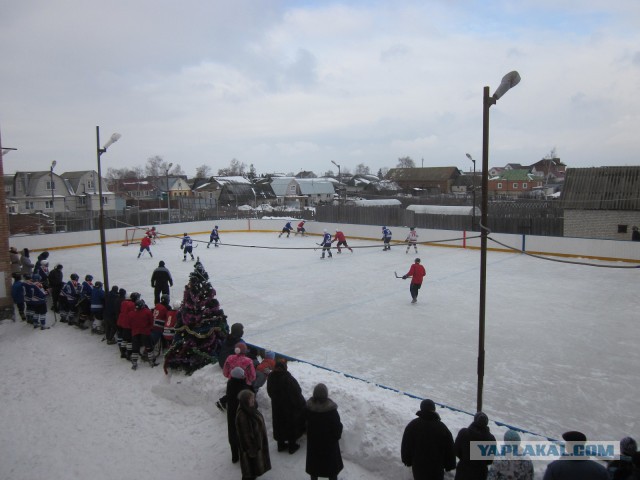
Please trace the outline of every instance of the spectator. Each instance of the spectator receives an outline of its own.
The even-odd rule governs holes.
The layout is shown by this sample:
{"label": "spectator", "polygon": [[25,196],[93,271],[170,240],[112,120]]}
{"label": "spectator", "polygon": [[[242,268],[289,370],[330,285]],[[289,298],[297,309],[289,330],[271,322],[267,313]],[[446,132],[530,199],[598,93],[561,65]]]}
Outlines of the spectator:
{"label": "spectator", "polygon": [[90,311],[93,318],[91,329],[91,333],[100,334],[104,333],[103,321],[104,317],[105,294],[102,282],[96,281],[92,289],[91,294]]}
{"label": "spectator", "polygon": [[266,426],[262,415],[257,408],[255,400],[255,393],[251,390],[242,390],[238,395],[239,404],[235,420],[238,439],[240,462],[243,480],[253,480],[270,470],[271,467]]}
{"label": "spectator", "polygon": [[22,254],[20,258],[21,270],[21,275],[31,275],[33,272],[33,264],[30,258],[30,253],[28,249],[24,247]]}
{"label": "spectator", "polygon": [[624,480],[633,479],[633,470],[634,470],[632,458],[637,451],[637,443],[632,437],[625,437],[620,442],[620,459],[608,462],[607,467],[606,467],[608,475],[611,480]]}
{"label": "spectator", "polygon": [[[608,480],[608,476],[605,467],[595,461],[584,458],[586,460],[578,460],[574,459],[568,460],[561,459],[552,462],[548,465],[543,478],[545,480]],[[564,432],[562,436],[566,443],[566,452],[573,452],[574,446],[586,443],[587,439],[586,435],[581,432],[575,431]]]}
{"label": "spectator", "polygon": [[[491,466],[488,475],[488,480],[533,480],[534,476],[534,471],[533,462],[529,459],[525,458],[519,459],[509,458],[505,460],[495,460]],[[513,444],[519,444],[521,440],[520,436],[515,430],[508,430],[504,435],[504,441]]]}
{"label": "spectator", "polygon": [[276,364],[275,359],[275,352],[270,351],[266,351],[263,360],[255,367],[256,371],[256,380],[253,385],[254,390],[255,394],[261,386],[262,387],[267,380],[269,375],[274,369]]}
{"label": "spectator", "polygon": [[[104,331],[107,344],[111,345],[116,343],[115,337],[116,333],[116,323],[120,310],[120,306],[124,296],[120,295],[118,286],[113,286],[110,292],[107,293],[103,312]],[[123,289],[124,295],[126,294]]]}
{"label": "spectator", "polygon": [[59,312],[59,303],[60,293],[64,285],[63,278],[63,265],[57,264],[53,270],[49,274],[49,286],[51,290],[52,302],[52,310],[55,312]]}
{"label": "spectator", "polygon": [[414,480],[434,479],[443,480],[444,471],[452,471],[456,465],[453,437],[446,425],[441,421],[436,409],[435,403],[429,399],[424,399],[420,405],[420,409],[416,414],[417,418],[413,419],[405,428],[401,444],[401,459],[404,465],[411,467]]}
{"label": "spectator", "polygon": [[486,480],[488,473],[488,467],[492,462],[492,460],[470,460],[470,444],[472,441],[495,442],[495,438],[488,426],[488,418],[486,414],[482,412],[476,413],[472,422],[469,427],[463,428],[459,431],[454,444],[455,454],[460,459],[456,469],[455,480]]}
{"label": "spectator", "polygon": [[301,446],[295,442],[304,433],[304,420],[305,400],[298,382],[288,371],[286,361],[280,360],[275,365],[274,369],[267,378],[267,392],[271,400],[272,410],[273,436],[277,443],[278,453],[287,450],[291,454],[295,453]]}
{"label": "spectator", "polygon": [[228,401],[226,412],[228,428],[228,439],[232,454],[232,463],[237,463],[239,460],[238,441],[235,420],[239,404],[238,396],[241,391],[251,388],[246,384],[244,371],[241,367],[236,367],[231,372],[231,378],[227,381],[226,394]]}
{"label": "spectator", "polygon": [[255,368],[252,360],[248,357],[246,355],[248,349],[246,344],[243,342],[238,342],[235,347],[234,354],[227,357],[227,358],[223,367],[223,374],[226,378],[230,378],[231,372],[235,367],[241,367],[245,373],[245,380],[247,385],[251,386],[256,378]]}
{"label": "spectator", "polygon": [[15,247],[10,247],[9,253],[11,268],[11,272],[15,279],[21,279],[21,268],[22,270],[20,259],[20,255]]}
{"label": "spectator", "polygon": [[320,477],[327,477],[331,480],[337,480],[337,475],[344,468],[340,450],[339,441],[341,437],[343,428],[338,411],[338,407],[328,396],[328,389],[324,384],[320,383],[314,387],[313,395],[306,403],[307,451],[306,462],[306,473],[310,475],[311,480],[316,480]]}

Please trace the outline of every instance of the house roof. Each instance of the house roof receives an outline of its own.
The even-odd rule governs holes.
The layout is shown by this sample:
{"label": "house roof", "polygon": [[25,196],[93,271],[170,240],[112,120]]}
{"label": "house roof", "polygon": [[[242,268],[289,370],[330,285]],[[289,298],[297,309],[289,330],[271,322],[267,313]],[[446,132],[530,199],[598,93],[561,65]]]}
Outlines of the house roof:
{"label": "house roof", "polygon": [[300,189],[302,195],[308,195],[329,194],[333,195],[335,192],[334,186],[331,182],[321,179],[296,179],[296,181],[299,185]]}
{"label": "house roof", "polygon": [[292,177],[273,177],[271,181],[271,187],[276,195],[280,197],[286,196],[288,192],[287,188],[292,182],[297,180]]}
{"label": "house roof", "polygon": [[561,198],[563,208],[573,209],[598,210],[640,210],[640,167],[615,167],[579,168],[572,168],[567,170],[566,176]]}
{"label": "house roof", "polygon": [[425,167],[423,168],[394,168],[390,169],[385,178],[396,181],[423,181],[440,182],[454,179],[461,173],[457,167]]}
{"label": "house roof", "polygon": [[492,180],[515,181],[532,181],[535,177],[526,169],[517,169],[513,170],[505,170],[501,172],[498,176],[491,179]]}

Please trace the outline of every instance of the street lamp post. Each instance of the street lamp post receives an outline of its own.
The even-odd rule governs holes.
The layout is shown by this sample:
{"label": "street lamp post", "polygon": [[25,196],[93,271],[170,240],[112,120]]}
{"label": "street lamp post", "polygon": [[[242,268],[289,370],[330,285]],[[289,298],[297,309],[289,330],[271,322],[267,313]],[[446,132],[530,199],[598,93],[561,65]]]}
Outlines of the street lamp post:
{"label": "street lamp post", "polygon": [[488,219],[488,176],[489,138],[489,109],[510,89],[520,83],[520,76],[517,71],[512,71],[503,77],[500,85],[494,94],[490,97],[490,87],[485,86],[483,92],[483,120],[482,171],[482,191],[481,232],[481,257],[480,280],[479,327],[478,361],[477,411],[482,411],[482,401],[485,355],[484,347],[485,339],[486,284],[487,256],[487,243],[489,231],[487,227]]}
{"label": "street lamp post", "polygon": [[56,165],[56,160],[53,160],[51,164],[50,171],[50,175],[51,197],[51,206],[52,210],[53,228],[53,233],[57,232],[55,212],[54,193],[55,190],[54,185],[53,174],[53,170]]}
{"label": "street lamp post", "polygon": [[341,197],[340,193],[341,187],[341,166],[334,161],[333,160],[330,162],[337,166],[339,171],[338,174],[338,181],[339,183],[338,188],[339,204],[341,204]]}
{"label": "street lamp post", "polygon": [[476,160],[472,158],[472,156],[468,153],[466,153],[467,158],[473,162],[473,173],[472,188],[473,200],[472,223],[472,230],[475,231],[475,227],[476,201],[476,187],[475,183],[476,173]]}
{"label": "street lamp post", "polygon": [[103,273],[103,283],[105,292],[109,292],[108,269],[107,261],[106,244],[104,221],[103,190],[102,187],[101,162],[101,155],[106,153],[107,149],[122,136],[118,133],[114,133],[103,147],[100,147],[100,139],[99,126],[96,126],[97,154],[98,183],[99,191],[99,218],[100,240],[102,261]]}
{"label": "street lamp post", "polygon": [[171,163],[169,163],[166,170],[167,193],[168,216],[168,223],[171,223],[170,203],[170,199],[169,178],[169,172],[170,168],[174,165]]}

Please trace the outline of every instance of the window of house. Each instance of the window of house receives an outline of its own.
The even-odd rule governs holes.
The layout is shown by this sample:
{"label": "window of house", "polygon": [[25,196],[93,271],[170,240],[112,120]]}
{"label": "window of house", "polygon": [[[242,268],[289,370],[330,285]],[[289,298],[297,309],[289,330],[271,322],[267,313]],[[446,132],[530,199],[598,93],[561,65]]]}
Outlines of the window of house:
{"label": "window of house", "polygon": [[628,232],[628,225],[624,224],[626,225],[618,225],[618,233],[625,234],[629,233]]}
{"label": "window of house", "polygon": [[513,183],[512,188],[515,189],[513,190],[518,189],[518,183]]}
{"label": "window of house", "polygon": [[34,209],[34,205],[33,201],[26,201],[25,204],[25,209],[28,210],[32,210]]}
{"label": "window of house", "polygon": [[14,205],[10,205],[8,208],[9,213],[16,213],[16,206]]}
{"label": "window of house", "polygon": [[95,189],[95,184],[94,180],[90,179],[88,179],[87,182],[87,189]]}
{"label": "window of house", "polygon": [[46,190],[53,191],[51,190],[55,190],[55,182],[50,180],[47,180],[46,185]]}
{"label": "window of house", "polygon": [[528,188],[528,184],[527,183],[523,183],[522,186],[523,189],[527,189]]}
{"label": "window of house", "polygon": [[45,209],[52,210],[53,210],[53,206],[54,202],[52,200],[49,200],[45,201]]}
{"label": "window of house", "polygon": [[502,183],[497,183],[497,189],[500,190],[503,188]]}
{"label": "window of house", "polygon": [[78,198],[78,205],[82,206],[86,205],[86,198],[85,196],[81,196],[79,197]]}
{"label": "window of house", "polygon": [[290,187],[289,185],[289,193],[295,195],[296,191],[296,187],[295,185],[291,185]]}
{"label": "window of house", "polygon": [[108,203],[108,197],[104,196],[102,197],[103,199],[103,205],[107,205]]}

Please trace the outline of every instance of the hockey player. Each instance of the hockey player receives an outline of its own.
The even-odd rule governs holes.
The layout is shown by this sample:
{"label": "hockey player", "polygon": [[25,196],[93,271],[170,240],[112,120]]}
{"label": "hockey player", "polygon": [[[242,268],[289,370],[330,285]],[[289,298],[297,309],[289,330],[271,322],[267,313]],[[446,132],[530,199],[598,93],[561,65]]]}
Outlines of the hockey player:
{"label": "hockey player", "polygon": [[49,328],[46,324],[47,303],[46,298],[47,293],[40,281],[41,279],[39,275],[36,274],[32,276],[31,294],[33,313],[33,328],[35,329],[40,328],[41,330],[45,330]]}
{"label": "hockey player", "polygon": [[77,319],[78,313],[78,301],[80,296],[81,286],[79,283],[79,276],[73,272],[70,276],[70,280],[65,284],[61,291],[59,301],[59,305],[61,316],[61,322],[70,325],[74,325]]}
{"label": "hockey player", "polygon": [[302,221],[298,223],[297,228],[295,235],[296,236],[299,234],[301,234],[301,236],[305,236],[305,231],[306,233],[305,227],[304,229],[305,220],[302,220]]}
{"label": "hockey player", "polygon": [[135,310],[129,313],[131,329],[132,346],[131,357],[132,369],[136,371],[141,347],[145,347],[145,350],[150,348],[150,337],[153,324],[153,314],[142,299],[140,297],[135,303]]}
{"label": "hockey player", "polygon": [[180,248],[184,251],[183,261],[186,261],[188,253],[191,257],[191,260],[195,260],[193,253],[192,254],[193,248],[193,242],[190,236],[185,232],[183,236]]}
{"label": "hockey player", "polygon": [[323,238],[320,244],[323,247],[322,252],[321,259],[325,259],[325,253],[328,253],[329,258],[332,258],[331,248],[332,240],[330,232],[329,234],[326,228],[322,231],[324,232]]}
{"label": "hockey player", "polygon": [[402,277],[404,279],[411,277],[410,292],[412,299],[411,303],[414,304],[417,302],[418,292],[421,287],[423,280],[426,275],[425,267],[421,263],[420,258],[416,258],[414,262],[410,267],[409,272]]}
{"label": "hockey player", "polygon": [[91,333],[100,334],[104,333],[103,324],[103,314],[105,303],[105,294],[102,282],[96,281],[91,294],[90,310],[93,317],[93,321],[91,331]]}
{"label": "hockey player", "polygon": [[167,311],[167,315],[164,327],[163,336],[164,340],[167,345],[171,345],[174,336],[178,321],[178,315],[181,304],[178,300],[172,304],[172,309]]}
{"label": "hockey player", "polygon": [[339,247],[343,246],[346,247],[349,251],[353,253],[353,249],[348,246],[345,235],[344,234],[341,230],[337,229],[336,230],[335,237],[333,241],[333,242],[337,242],[336,247],[337,245],[337,253],[340,254],[341,252],[341,248]]}
{"label": "hockey player", "polygon": [[160,354],[164,344],[163,335],[168,314],[171,309],[170,300],[168,295],[162,295],[160,302],[156,304],[153,310],[153,326],[151,332],[151,349],[149,353],[149,361],[152,367],[157,365],[156,360]]}
{"label": "hockey player", "polygon": [[16,278],[12,286],[12,299],[18,310],[18,313],[22,321],[26,320],[25,308],[24,287],[24,283],[19,274],[17,274]]}
{"label": "hockey player", "polygon": [[288,221],[282,229],[281,233],[279,235],[279,239],[285,232],[287,235],[288,238],[290,234],[290,233],[293,229],[293,228],[290,221]]}
{"label": "hockey player", "polygon": [[46,291],[49,287],[49,275],[48,260],[42,259],[37,265],[36,270],[34,274],[40,275],[40,283]]}
{"label": "hockey player", "polygon": [[93,280],[93,275],[86,275],[84,281],[82,282],[78,300],[78,308],[79,318],[77,323],[77,327],[83,330],[88,328],[85,324],[86,320],[91,320],[91,301],[93,286],[92,282]]}
{"label": "hockey player", "polygon": [[144,251],[146,250],[149,254],[150,257],[154,257],[153,256],[150,250],[151,241],[151,237],[145,235],[141,240],[140,245],[140,249],[137,258],[140,258]]}
{"label": "hockey player", "polygon": [[145,236],[149,237],[151,240],[154,245],[157,238],[157,232],[155,226],[153,226],[145,232]]}
{"label": "hockey player", "polygon": [[415,253],[418,253],[417,247],[417,243],[418,235],[414,227],[410,227],[410,231],[406,238],[407,245],[406,252],[404,253],[408,253],[411,246],[413,245],[414,249],[415,249]]}
{"label": "hockey player", "polygon": [[391,250],[390,249],[390,242],[392,237],[392,233],[390,229],[389,230],[386,226],[382,226],[382,236],[383,234],[382,240],[384,243],[383,251]]}
{"label": "hockey player", "polygon": [[129,299],[125,299],[121,303],[120,313],[117,320],[118,338],[118,344],[120,351],[120,357],[129,360],[131,357],[132,345],[130,315],[135,309],[135,302],[140,298],[140,294],[136,292],[132,292]]}
{"label": "hockey player", "polygon": [[207,245],[207,249],[213,242],[215,247],[218,247],[218,243],[220,240],[218,229],[218,225],[215,225],[211,232],[210,236],[210,240],[208,244]]}

